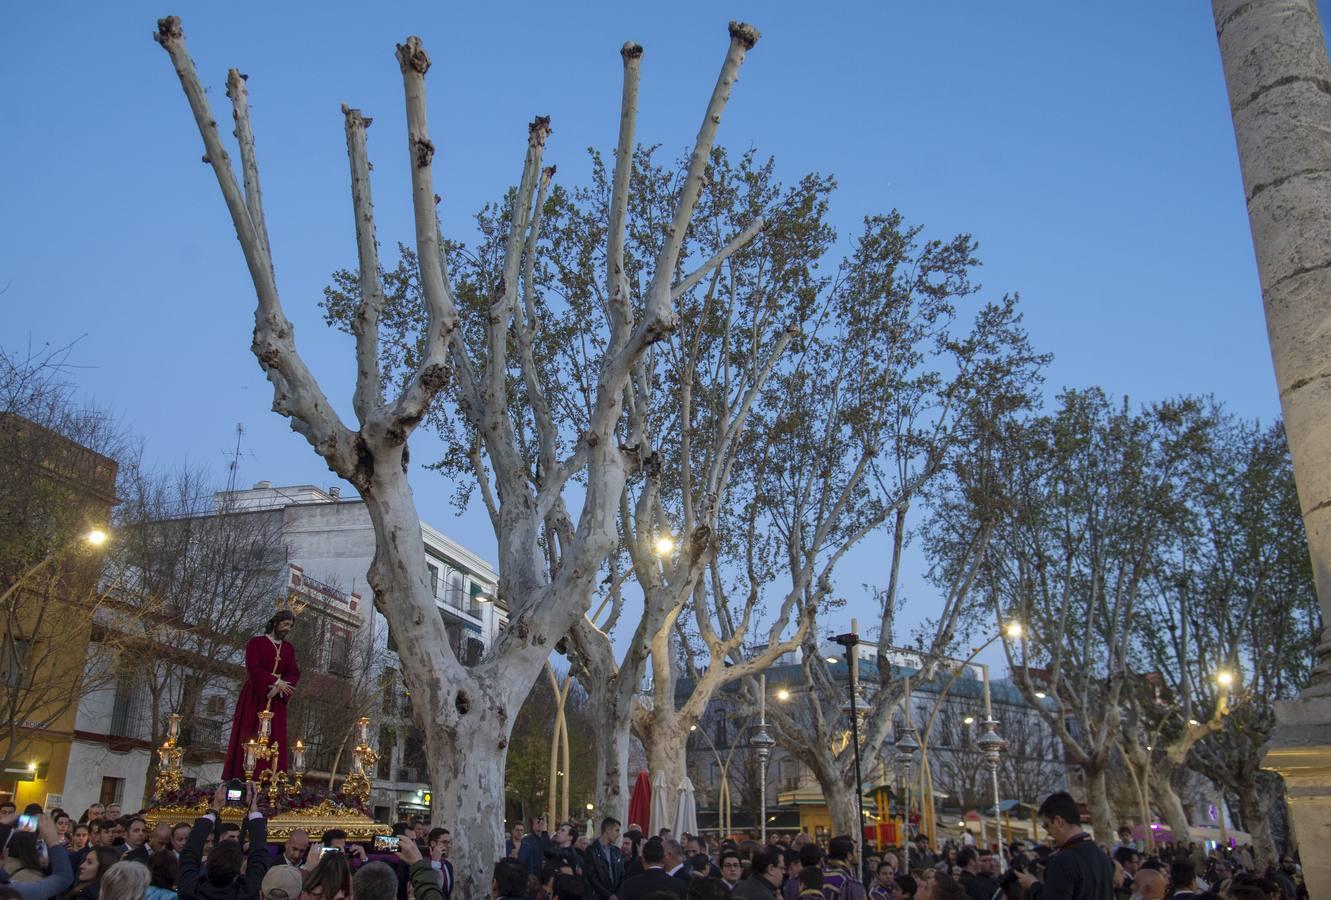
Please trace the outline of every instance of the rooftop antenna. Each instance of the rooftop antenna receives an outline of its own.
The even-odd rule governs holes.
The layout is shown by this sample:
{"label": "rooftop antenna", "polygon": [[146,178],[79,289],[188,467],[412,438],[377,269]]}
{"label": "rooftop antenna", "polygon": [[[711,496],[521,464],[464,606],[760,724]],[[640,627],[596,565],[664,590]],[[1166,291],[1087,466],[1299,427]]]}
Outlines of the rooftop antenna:
{"label": "rooftop antenna", "polygon": [[230,451],[223,451],[223,455],[229,458],[227,465],[228,473],[225,496],[226,500],[226,505],[230,505],[233,500],[236,487],[241,457],[255,457],[254,452],[242,450],[243,437],[245,433],[245,426],[241,423],[237,423],[235,427],[236,442],[234,448]]}

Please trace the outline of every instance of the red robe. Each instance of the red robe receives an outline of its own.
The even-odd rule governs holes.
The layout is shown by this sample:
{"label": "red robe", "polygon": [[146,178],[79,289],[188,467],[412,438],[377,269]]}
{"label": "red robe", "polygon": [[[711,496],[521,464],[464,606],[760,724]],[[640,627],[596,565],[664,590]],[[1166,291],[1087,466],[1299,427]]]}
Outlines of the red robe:
{"label": "red robe", "polygon": [[[267,635],[259,635],[250,639],[246,645],[245,662],[248,677],[242,687],[234,717],[228,750],[222,774],[224,780],[244,777],[245,743],[252,738],[257,739],[259,731],[259,714],[268,703],[268,691],[279,677],[294,686],[298,683],[300,675],[293,646],[287,641],[281,641],[279,661],[278,648]],[[274,714],[270,740],[278,744],[280,753],[277,769],[287,770],[289,749],[286,738],[287,699],[279,695],[272,698],[271,709]],[[256,773],[270,767],[268,763],[260,761],[256,767]]]}

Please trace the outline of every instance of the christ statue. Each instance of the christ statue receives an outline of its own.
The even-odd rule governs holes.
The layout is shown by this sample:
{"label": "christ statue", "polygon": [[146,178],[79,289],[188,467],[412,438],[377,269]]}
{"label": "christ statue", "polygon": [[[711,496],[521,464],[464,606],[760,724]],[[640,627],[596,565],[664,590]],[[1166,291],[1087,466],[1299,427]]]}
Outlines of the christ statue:
{"label": "christ statue", "polygon": [[[277,771],[287,770],[288,748],[286,733],[287,703],[300,677],[295,651],[286,639],[294,624],[294,615],[289,609],[281,609],[268,620],[263,634],[251,638],[246,645],[245,656],[246,680],[242,688],[235,712],[228,750],[222,774],[223,780],[245,777],[245,743],[258,738],[260,731],[260,712],[267,709],[273,712],[270,740],[278,745],[279,753]],[[255,773],[271,766],[267,761],[259,761]]]}

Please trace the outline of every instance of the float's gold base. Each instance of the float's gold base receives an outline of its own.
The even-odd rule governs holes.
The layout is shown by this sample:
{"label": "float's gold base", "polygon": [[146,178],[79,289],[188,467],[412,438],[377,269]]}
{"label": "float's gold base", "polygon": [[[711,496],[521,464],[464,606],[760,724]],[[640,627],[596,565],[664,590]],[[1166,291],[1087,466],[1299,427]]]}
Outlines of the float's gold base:
{"label": "float's gold base", "polygon": [[[370,841],[375,835],[387,833],[388,829],[358,810],[346,808],[326,800],[315,806],[298,810],[284,811],[268,819],[267,837],[270,842],[281,842],[286,840],[294,829],[304,829],[312,841],[320,840],[325,830],[338,829],[345,831],[350,841]],[[206,802],[194,807],[161,807],[145,810],[144,817],[150,829],[161,823],[175,824],[182,823],[191,824],[208,811]],[[228,808],[221,811],[221,821],[241,823],[247,811],[239,808]]]}

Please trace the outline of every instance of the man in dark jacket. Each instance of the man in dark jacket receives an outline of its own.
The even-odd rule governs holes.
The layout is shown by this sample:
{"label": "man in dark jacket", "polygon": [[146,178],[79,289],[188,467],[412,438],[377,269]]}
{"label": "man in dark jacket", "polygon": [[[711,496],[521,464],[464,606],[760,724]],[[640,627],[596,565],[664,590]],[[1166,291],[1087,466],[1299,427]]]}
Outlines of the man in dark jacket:
{"label": "man in dark jacket", "polygon": [[538,816],[534,819],[531,832],[521,839],[518,849],[517,860],[527,873],[539,877],[546,853],[553,845],[547,830],[545,816]]}
{"label": "man in dark jacket", "polygon": [[738,900],[776,900],[783,875],[781,860],[774,848],[760,851],[753,855],[751,862],[751,876],[736,885],[731,895]]}
{"label": "man in dark jacket", "polygon": [[1044,828],[1054,839],[1058,849],[1048,860],[1042,883],[1026,872],[1018,872],[1018,877],[1030,900],[1112,900],[1114,870],[1110,859],[1080,827],[1080,815],[1076,803],[1067,792],[1057,792],[1050,795],[1039,808],[1038,815]]}
{"label": "man in dark jacket", "polygon": [[590,895],[587,900],[609,900],[617,896],[624,878],[624,864],[619,845],[621,823],[612,816],[602,820],[599,837],[588,846],[584,854],[584,875]]}
{"label": "man in dark jacket", "polygon": [[658,840],[649,840],[642,846],[644,873],[625,879],[618,893],[619,900],[640,900],[650,894],[661,892],[667,892],[683,900],[687,894],[688,884],[685,880],[671,876],[664,868],[665,850],[663,842]]}
{"label": "man in dark jacket", "polygon": [[998,891],[998,884],[982,870],[979,854],[974,847],[965,847],[958,853],[957,863],[962,869],[959,882],[971,900],[992,900]]}
{"label": "man in dark jacket", "polygon": [[249,806],[246,823],[249,830],[250,848],[243,875],[241,847],[239,841],[219,841],[210,852],[206,876],[201,877],[202,850],[207,839],[217,823],[225,803],[226,783],[217,787],[210,811],[196,821],[181,856],[178,880],[178,896],[184,900],[253,900],[260,896],[262,882],[269,866],[265,818],[257,808],[258,797],[253,783],[248,784]]}

